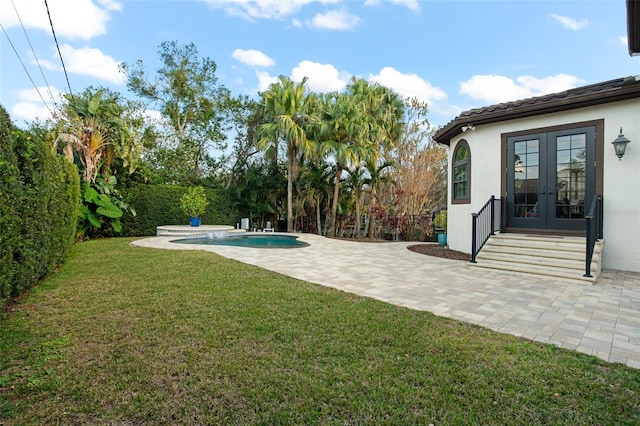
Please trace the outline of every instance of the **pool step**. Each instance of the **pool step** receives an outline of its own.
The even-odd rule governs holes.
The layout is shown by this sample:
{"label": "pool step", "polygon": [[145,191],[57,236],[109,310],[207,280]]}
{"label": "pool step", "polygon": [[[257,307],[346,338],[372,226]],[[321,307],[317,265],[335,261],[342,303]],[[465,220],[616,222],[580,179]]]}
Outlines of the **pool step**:
{"label": "pool step", "polygon": [[237,235],[246,233],[245,229],[237,229],[231,226],[221,225],[202,225],[197,227],[193,227],[186,225],[166,225],[156,227],[157,236],[166,237],[194,237],[205,236],[209,234],[217,235],[219,237]]}

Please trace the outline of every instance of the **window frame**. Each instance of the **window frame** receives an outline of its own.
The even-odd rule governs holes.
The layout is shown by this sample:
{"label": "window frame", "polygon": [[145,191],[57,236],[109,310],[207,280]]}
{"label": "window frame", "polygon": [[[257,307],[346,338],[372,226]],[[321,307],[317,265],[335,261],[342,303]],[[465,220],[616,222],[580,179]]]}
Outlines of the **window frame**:
{"label": "window frame", "polygon": [[[456,145],[451,158],[451,204],[471,204],[471,151],[468,142],[464,139],[460,139],[456,144]],[[456,198],[455,168],[467,164],[467,176],[466,180],[467,186],[467,196],[463,198]],[[456,156],[461,148],[466,148],[467,155],[465,159],[456,161]]]}

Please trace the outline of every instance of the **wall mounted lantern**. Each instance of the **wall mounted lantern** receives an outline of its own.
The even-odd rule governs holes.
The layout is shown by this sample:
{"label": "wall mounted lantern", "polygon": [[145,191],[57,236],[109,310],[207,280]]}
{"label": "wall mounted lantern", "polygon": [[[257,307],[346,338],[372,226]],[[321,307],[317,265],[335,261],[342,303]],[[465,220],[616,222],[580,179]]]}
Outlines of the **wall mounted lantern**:
{"label": "wall mounted lantern", "polygon": [[620,161],[623,156],[624,156],[626,149],[627,144],[631,141],[625,137],[624,136],[622,132],[622,128],[620,128],[620,133],[618,137],[612,142],[613,147],[614,145],[615,153]]}

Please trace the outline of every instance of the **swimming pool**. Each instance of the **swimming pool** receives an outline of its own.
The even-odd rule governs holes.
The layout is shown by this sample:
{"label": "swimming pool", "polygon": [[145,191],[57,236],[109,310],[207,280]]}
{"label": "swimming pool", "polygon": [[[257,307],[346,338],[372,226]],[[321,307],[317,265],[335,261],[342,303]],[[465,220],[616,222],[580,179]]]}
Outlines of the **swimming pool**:
{"label": "swimming pool", "polygon": [[172,243],[187,244],[210,245],[219,245],[245,247],[260,248],[296,248],[308,246],[310,244],[297,240],[298,236],[288,235],[277,235],[271,234],[259,235],[251,234],[237,237],[221,238],[193,238],[173,240]]}

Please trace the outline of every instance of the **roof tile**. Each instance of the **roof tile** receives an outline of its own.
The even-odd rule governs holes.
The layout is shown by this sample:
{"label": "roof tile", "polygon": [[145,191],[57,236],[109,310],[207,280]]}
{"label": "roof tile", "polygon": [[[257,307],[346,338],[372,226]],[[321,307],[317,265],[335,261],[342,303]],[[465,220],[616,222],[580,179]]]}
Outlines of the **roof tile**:
{"label": "roof tile", "polygon": [[640,76],[621,78],[540,96],[486,106],[481,108],[476,108],[461,112],[457,117],[438,130],[434,136],[434,140],[448,145],[450,139],[460,133],[462,125],[471,123],[476,124],[484,124],[494,122],[504,121],[515,118],[544,114],[560,110],[566,110],[586,106],[588,102],[592,105],[620,100],[635,97],[640,97]]}

